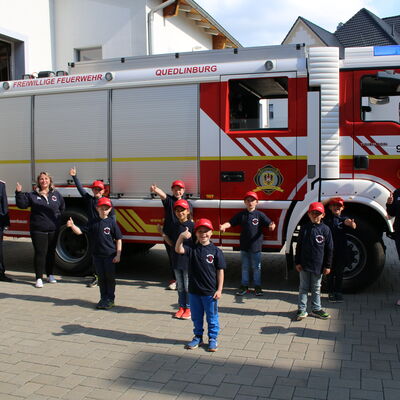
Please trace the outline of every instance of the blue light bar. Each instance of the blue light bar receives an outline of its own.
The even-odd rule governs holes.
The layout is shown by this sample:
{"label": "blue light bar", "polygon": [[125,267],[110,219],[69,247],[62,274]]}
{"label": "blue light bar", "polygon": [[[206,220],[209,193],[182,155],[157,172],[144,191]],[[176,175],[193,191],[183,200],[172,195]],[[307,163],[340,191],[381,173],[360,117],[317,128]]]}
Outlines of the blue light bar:
{"label": "blue light bar", "polygon": [[396,55],[400,55],[400,45],[392,45],[388,46],[378,46],[374,47],[374,56],[385,56]]}

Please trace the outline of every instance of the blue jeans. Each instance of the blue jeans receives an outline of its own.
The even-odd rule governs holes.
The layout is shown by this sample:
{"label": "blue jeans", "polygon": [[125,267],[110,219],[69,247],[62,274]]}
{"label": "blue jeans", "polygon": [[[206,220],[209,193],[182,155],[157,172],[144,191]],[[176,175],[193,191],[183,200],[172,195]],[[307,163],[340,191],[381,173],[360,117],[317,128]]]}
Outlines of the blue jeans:
{"label": "blue jeans", "polygon": [[178,301],[179,307],[188,308],[190,308],[189,294],[188,291],[188,271],[186,271],[178,269],[174,269],[176,280],[178,295]]}
{"label": "blue jeans", "polygon": [[106,257],[99,257],[93,256],[93,259],[98,277],[98,284],[100,292],[101,300],[106,301],[115,301],[115,290],[116,282],[115,280],[116,264],[112,262],[114,256]]}
{"label": "blue jeans", "polygon": [[195,336],[203,336],[204,331],[203,326],[204,316],[204,312],[206,316],[208,327],[208,335],[209,339],[216,339],[218,335],[219,331],[218,305],[218,301],[211,296],[203,296],[189,293],[191,308],[191,316],[194,326],[193,331]]}
{"label": "blue jeans", "polygon": [[306,311],[307,309],[308,292],[311,292],[311,307],[312,311],[317,311],[321,310],[320,289],[321,288],[322,274],[316,274],[311,272],[305,271],[300,271],[300,282],[299,291],[298,308],[302,311]]}
{"label": "blue jeans", "polygon": [[242,268],[242,286],[249,286],[249,270],[251,266],[253,272],[253,276],[254,286],[261,286],[261,252],[250,252],[241,250]]}

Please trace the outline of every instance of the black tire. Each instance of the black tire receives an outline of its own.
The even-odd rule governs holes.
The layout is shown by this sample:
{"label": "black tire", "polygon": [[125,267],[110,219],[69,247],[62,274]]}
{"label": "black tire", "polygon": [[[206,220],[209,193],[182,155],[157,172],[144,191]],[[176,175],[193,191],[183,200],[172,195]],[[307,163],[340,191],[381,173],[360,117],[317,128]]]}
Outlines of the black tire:
{"label": "black tire", "polygon": [[347,292],[354,292],[362,289],[375,282],[383,270],[385,262],[385,247],[382,241],[382,237],[366,222],[360,218],[356,218],[357,228],[347,234],[347,239],[350,255],[350,265],[344,269],[343,289]]}
{"label": "black tire", "polygon": [[56,267],[64,273],[72,275],[86,275],[90,273],[92,260],[89,244],[89,240],[87,234],[77,235],[73,233],[71,229],[66,226],[66,221],[71,217],[76,225],[80,227],[85,226],[88,221],[86,214],[82,211],[78,209],[67,209],[63,217],[63,223],[60,229],[56,250]]}

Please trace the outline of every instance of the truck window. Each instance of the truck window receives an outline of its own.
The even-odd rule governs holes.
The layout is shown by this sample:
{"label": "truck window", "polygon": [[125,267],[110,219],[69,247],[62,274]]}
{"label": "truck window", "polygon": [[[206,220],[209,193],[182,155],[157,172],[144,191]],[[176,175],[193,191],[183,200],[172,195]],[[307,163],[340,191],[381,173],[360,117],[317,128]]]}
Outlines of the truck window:
{"label": "truck window", "polygon": [[288,80],[285,76],[275,78],[229,80],[230,129],[239,131],[250,130],[288,129]]}
{"label": "truck window", "polygon": [[374,75],[367,75],[361,78],[361,119],[364,121],[390,121],[398,123],[400,122],[400,74],[389,71],[381,71]]}

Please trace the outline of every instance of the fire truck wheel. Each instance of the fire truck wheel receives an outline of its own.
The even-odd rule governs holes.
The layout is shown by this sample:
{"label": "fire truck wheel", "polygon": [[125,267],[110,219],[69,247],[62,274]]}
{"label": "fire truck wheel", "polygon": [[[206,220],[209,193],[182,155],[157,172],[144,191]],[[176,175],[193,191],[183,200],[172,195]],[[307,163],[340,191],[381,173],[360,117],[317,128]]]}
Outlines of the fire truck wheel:
{"label": "fire truck wheel", "polygon": [[346,292],[354,292],[362,289],[374,282],[378,278],[382,271],[385,263],[385,248],[382,239],[370,225],[361,219],[356,218],[357,227],[354,231],[347,233],[347,238],[349,250],[351,255],[350,264],[344,271],[343,287]]}
{"label": "fire truck wheel", "polygon": [[78,209],[67,209],[63,217],[63,223],[60,230],[56,250],[56,266],[64,273],[75,275],[86,275],[89,271],[92,262],[89,249],[89,241],[87,236],[85,233],[81,235],[75,235],[70,228],[66,227],[66,222],[71,216],[76,226],[85,226],[88,220],[86,214],[82,211]]}

